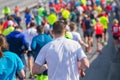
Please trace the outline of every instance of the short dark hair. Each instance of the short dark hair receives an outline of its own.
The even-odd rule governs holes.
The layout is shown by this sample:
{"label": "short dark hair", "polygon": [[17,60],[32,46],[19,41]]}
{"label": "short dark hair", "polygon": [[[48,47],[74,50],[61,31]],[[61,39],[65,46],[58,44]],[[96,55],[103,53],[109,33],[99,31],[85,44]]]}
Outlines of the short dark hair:
{"label": "short dark hair", "polygon": [[65,26],[64,22],[60,21],[58,21],[54,23],[53,26],[53,30],[55,34],[59,34],[63,33],[63,32],[66,28],[66,24]]}
{"label": "short dark hair", "polygon": [[43,32],[44,32],[44,27],[42,26],[37,26],[37,31],[39,34]]}
{"label": "short dark hair", "polygon": [[30,22],[30,27],[32,27],[36,25],[35,22]]}
{"label": "short dark hair", "polygon": [[20,26],[16,26],[15,29],[15,30],[18,29],[22,29],[20,30],[24,29]]}

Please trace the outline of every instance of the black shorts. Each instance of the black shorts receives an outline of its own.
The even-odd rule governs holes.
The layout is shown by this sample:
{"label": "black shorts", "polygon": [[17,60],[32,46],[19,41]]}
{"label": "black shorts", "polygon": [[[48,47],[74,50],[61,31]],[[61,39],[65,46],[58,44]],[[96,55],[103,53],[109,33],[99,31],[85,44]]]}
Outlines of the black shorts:
{"label": "black shorts", "polygon": [[93,29],[89,29],[84,32],[84,37],[92,37],[93,35]]}
{"label": "black shorts", "polygon": [[113,39],[118,40],[120,36],[113,35]]}
{"label": "black shorts", "polygon": [[29,59],[30,58],[33,56],[33,51],[28,51],[27,55]]}
{"label": "black shorts", "polygon": [[107,32],[107,29],[104,29],[104,34],[108,33]]}
{"label": "black shorts", "polygon": [[96,36],[94,37],[98,38],[102,38],[102,34],[96,34]]}

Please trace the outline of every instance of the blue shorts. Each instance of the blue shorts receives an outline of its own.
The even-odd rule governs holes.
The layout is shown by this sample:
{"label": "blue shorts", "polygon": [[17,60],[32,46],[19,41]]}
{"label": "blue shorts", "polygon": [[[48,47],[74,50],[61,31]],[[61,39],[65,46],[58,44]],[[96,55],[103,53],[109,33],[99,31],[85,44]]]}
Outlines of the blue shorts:
{"label": "blue shorts", "polygon": [[93,29],[87,29],[84,33],[84,37],[92,37],[93,35]]}

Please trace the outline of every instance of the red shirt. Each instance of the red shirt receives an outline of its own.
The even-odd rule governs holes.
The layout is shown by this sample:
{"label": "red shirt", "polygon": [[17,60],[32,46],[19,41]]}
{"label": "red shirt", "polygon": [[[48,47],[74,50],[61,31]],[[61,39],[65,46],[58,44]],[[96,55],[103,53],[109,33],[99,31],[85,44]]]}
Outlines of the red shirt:
{"label": "red shirt", "polygon": [[3,24],[3,30],[7,28],[8,26],[8,21],[5,21]]}
{"label": "red shirt", "polygon": [[109,5],[107,5],[106,8],[109,13],[112,9],[113,8]]}
{"label": "red shirt", "polygon": [[98,34],[102,34],[104,30],[104,29],[103,25],[99,22],[95,24],[95,33]]}
{"label": "red shirt", "polygon": [[113,25],[112,27],[112,31],[113,35],[120,36],[120,25]]}

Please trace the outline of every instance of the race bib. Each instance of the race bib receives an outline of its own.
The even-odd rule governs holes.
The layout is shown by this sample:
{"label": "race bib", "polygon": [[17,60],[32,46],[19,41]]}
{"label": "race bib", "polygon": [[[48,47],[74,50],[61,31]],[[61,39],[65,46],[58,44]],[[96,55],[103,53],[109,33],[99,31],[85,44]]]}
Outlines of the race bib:
{"label": "race bib", "polygon": [[118,32],[118,27],[114,27],[113,30],[113,32]]}

